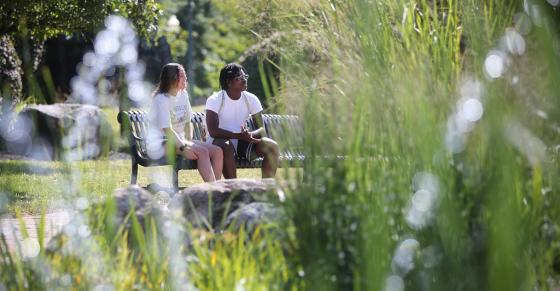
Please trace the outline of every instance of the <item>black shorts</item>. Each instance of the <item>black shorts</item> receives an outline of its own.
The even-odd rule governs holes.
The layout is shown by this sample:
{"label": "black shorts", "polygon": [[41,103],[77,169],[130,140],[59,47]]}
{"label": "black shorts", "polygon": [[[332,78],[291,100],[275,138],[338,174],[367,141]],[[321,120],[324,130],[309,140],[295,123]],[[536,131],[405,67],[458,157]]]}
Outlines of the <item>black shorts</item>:
{"label": "black shorts", "polygon": [[258,157],[256,151],[256,144],[254,143],[250,143],[246,141],[242,140],[238,140],[237,148],[236,151],[236,155],[241,158],[246,160],[251,161],[257,158]]}

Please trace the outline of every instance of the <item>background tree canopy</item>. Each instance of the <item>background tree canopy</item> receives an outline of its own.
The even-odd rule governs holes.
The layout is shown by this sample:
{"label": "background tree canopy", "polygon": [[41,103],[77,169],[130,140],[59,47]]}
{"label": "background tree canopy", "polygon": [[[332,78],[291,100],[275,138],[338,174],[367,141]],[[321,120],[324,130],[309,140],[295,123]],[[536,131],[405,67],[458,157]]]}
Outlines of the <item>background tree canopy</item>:
{"label": "background tree canopy", "polygon": [[199,0],[192,0],[193,59],[191,65],[187,59],[188,41],[189,7],[189,0],[176,1],[165,0],[161,1],[164,11],[159,23],[158,37],[165,37],[170,46],[172,58],[192,70],[193,76],[189,76],[191,86],[194,85],[193,92],[195,97],[206,98],[214,91],[219,89],[218,79],[220,70],[226,63],[235,62],[243,63],[251,76],[249,80],[249,90],[264,98],[268,95],[264,90],[258,66],[257,55],[251,49],[259,39],[257,34],[240,18],[239,12],[234,7],[223,1]]}
{"label": "background tree canopy", "polygon": [[[266,105],[271,94],[270,83],[275,84],[278,73],[259,55],[265,55],[254,49],[261,40],[260,31],[254,29],[229,2],[205,0],[164,0],[158,1],[152,0],[140,1],[100,0],[75,1],[71,0],[53,1],[25,1],[6,2],[0,3],[0,12],[3,16],[0,22],[0,53],[2,96],[13,96],[13,104],[31,96],[30,102],[51,103],[61,100],[59,96],[49,96],[67,92],[68,84],[63,84],[60,92],[56,93],[45,90],[47,79],[54,78],[54,83],[69,83],[77,56],[81,55],[87,44],[101,27],[106,16],[112,14],[122,15],[130,19],[139,35],[143,40],[141,57],[147,64],[146,79],[153,83],[157,82],[160,66],[165,62],[172,61],[184,64],[190,74],[189,78],[195,103],[202,103],[204,98],[219,89],[218,79],[219,71],[224,64],[232,62],[243,63],[251,76],[248,89],[263,98]],[[59,54],[64,54],[65,70],[51,73],[43,68],[55,69],[62,66]],[[54,40],[58,37],[53,47],[50,41],[47,54],[44,45],[46,40]],[[192,59],[188,59],[189,41],[192,41]],[[192,23],[192,38],[189,38],[188,23]],[[60,43],[64,43],[67,48],[60,51]],[[45,54],[49,60],[48,64],[44,64]],[[70,41],[59,36],[71,37]]]}
{"label": "background tree canopy", "polygon": [[140,1],[126,0],[87,0],[83,1],[67,0],[48,0],[44,1],[25,0],[21,1],[3,1],[0,5],[0,12],[3,16],[1,20],[0,34],[19,35],[28,30],[30,36],[39,40],[58,35],[75,33],[84,34],[93,32],[99,29],[108,14],[119,14],[130,19],[140,35],[147,36],[156,30],[156,22],[160,10],[155,0],[144,0]]}
{"label": "background tree canopy", "polygon": [[138,34],[144,37],[148,37],[155,32],[158,17],[161,12],[155,0],[87,0],[83,1],[69,0],[46,0],[42,1],[25,0],[21,1],[1,1],[0,6],[0,13],[2,17],[0,21],[0,62],[1,66],[0,75],[0,82],[3,86],[2,96],[13,96],[16,102],[23,96],[39,94],[36,82],[32,76],[37,67],[43,53],[43,43],[49,38],[59,35],[76,35],[82,37],[89,37],[101,27],[106,16],[110,14],[116,14],[124,16],[131,20]]}

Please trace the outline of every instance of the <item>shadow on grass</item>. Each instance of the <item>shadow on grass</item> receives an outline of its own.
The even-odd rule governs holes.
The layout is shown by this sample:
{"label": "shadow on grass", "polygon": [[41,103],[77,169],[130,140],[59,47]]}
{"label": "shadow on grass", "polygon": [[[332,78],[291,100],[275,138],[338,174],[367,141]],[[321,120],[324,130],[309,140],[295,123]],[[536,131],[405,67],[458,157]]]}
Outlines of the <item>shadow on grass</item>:
{"label": "shadow on grass", "polygon": [[52,196],[44,196],[34,191],[5,189],[0,191],[0,207],[0,217],[8,215],[13,217],[18,211],[24,215],[39,215],[43,209],[47,209],[49,211],[63,204],[58,203],[56,200],[63,193],[56,193],[50,192]]}
{"label": "shadow on grass", "polygon": [[38,165],[32,163],[16,162],[18,163],[10,162],[0,162],[0,175],[18,174],[41,175],[51,175],[53,174],[62,173],[62,169],[54,169],[49,167]]}
{"label": "shadow on grass", "polygon": [[33,199],[31,198],[32,194],[30,193],[19,191],[11,193],[10,193],[9,197],[10,203],[16,203],[14,202],[23,203],[31,203]]}
{"label": "shadow on grass", "polygon": [[31,205],[33,200],[30,193],[20,191],[14,192],[8,191],[3,192],[4,197],[0,197],[2,201],[0,201],[4,204],[3,207],[0,207],[0,216],[10,213],[8,205],[14,206],[18,205],[20,209],[29,209],[23,205]]}

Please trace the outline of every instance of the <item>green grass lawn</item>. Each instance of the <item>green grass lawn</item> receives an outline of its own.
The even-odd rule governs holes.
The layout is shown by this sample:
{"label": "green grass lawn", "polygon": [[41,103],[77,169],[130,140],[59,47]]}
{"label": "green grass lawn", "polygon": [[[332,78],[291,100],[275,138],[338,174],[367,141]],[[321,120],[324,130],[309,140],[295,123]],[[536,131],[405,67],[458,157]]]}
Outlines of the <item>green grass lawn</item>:
{"label": "green grass lawn", "polygon": [[[84,161],[67,164],[60,162],[50,162],[15,160],[0,161],[0,176],[2,180],[0,187],[0,195],[8,196],[8,211],[13,213],[17,210],[26,213],[38,213],[42,207],[56,208],[65,198],[81,196],[96,197],[113,192],[117,188],[128,186],[130,181],[130,160],[100,160]],[[144,187],[151,183],[157,183],[162,186],[171,187],[170,179],[172,170],[169,166],[147,168],[139,167],[138,184]],[[179,174],[179,187],[185,187],[203,182],[197,170],[181,170]],[[238,169],[238,178],[260,178],[260,169]]]}
{"label": "green grass lawn", "polygon": [[108,121],[115,133],[118,133],[120,126],[118,122],[117,117],[119,111],[118,107],[103,107],[105,108],[101,108],[102,112],[106,115]]}
{"label": "green grass lawn", "polygon": [[[2,180],[0,184],[0,195],[8,198],[8,212],[37,213],[44,207],[50,209],[58,207],[65,199],[80,196],[96,197],[113,192],[117,188],[129,186],[131,169],[130,160],[116,160],[100,159],[70,163],[21,160],[6,160],[0,161],[0,176]],[[165,187],[171,187],[171,167],[167,166],[149,168],[139,167],[138,184],[144,187],[152,182]],[[114,138],[112,151],[124,150],[123,146],[127,141],[119,140],[119,125],[117,120],[118,108],[112,107],[108,108],[102,108],[112,129]],[[179,174],[179,187],[185,187],[203,182],[197,170],[182,170]],[[238,169],[238,178],[261,178],[260,169]],[[193,107],[193,111],[202,111],[204,106]]]}

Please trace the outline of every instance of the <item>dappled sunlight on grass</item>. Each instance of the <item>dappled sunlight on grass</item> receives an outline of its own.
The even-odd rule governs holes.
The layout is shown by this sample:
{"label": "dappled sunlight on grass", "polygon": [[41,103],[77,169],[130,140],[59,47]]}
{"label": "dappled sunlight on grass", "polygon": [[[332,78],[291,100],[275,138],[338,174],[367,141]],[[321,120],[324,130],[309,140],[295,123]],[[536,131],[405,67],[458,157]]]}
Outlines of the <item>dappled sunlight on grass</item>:
{"label": "dappled sunlight on grass", "polygon": [[[12,202],[9,207],[11,212],[18,210],[24,213],[38,213],[42,207],[56,208],[61,199],[68,196],[73,197],[84,195],[94,198],[112,193],[114,189],[128,186],[130,182],[130,160],[106,160],[84,161],[77,162],[67,165],[61,162],[22,161],[14,160],[12,161],[0,161],[0,175],[2,179],[2,185],[0,185],[0,192],[6,194]],[[155,178],[163,177],[162,181],[168,181],[159,186],[171,187],[171,179],[172,168],[167,166],[149,168],[139,167],[138,184],[144,187],[153,182]],[[180,188],[186,187],[203,182],[197,170],[180,170],[179,175],[179,184]],[[261,178],[260,169],[238,169],[238,178]],[[71,191],[69,178],[80,182],[75,193],[68,193]],[[281,178],[283,175],[280,170],[277,177]]]}

